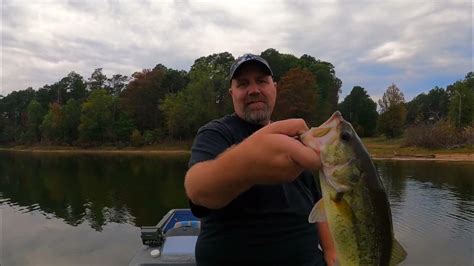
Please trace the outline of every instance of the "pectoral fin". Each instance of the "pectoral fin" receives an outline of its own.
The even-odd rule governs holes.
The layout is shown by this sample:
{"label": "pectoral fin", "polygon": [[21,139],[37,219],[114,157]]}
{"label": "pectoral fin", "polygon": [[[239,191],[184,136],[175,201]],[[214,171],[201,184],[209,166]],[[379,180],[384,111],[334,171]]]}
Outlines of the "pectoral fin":
{"label": "pectoral fin", "polygon": [[400,263],[406,258],[407,254],[407,253],[397,240],[394,238],[393,237],[392,248],[391,257],[390,261],[390,265],[396,265]]}
{"label": "pectoral fin", "polygon": [[308,222],[310,223],[321,222],[327,221],[327,219],[324,206],[323,199],[320,199],[314,206],[308,218]]}

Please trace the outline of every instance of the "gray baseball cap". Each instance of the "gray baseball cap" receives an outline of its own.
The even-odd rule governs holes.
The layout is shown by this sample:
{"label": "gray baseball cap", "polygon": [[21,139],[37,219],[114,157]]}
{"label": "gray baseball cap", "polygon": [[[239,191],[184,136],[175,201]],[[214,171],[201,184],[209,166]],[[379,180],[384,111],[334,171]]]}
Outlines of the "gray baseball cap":
{"label": "gray baseball cap", "polygon": [[261,57],[253,54],[247,53],[237,58],[231,66],[230,69],[230,75],[229,75],[231,80],[233,79],[235,74],[239,68],[241,66],[245,63],[252,61],[255,61],[260,63],[267,70],[269,75],[273,76],[273,73],[267,61]]}

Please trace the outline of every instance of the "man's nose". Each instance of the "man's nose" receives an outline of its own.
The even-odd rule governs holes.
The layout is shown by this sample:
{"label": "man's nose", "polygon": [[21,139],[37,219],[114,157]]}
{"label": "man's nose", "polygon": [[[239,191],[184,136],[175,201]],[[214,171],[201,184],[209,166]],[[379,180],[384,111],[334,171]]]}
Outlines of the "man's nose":
{"label": "man's nose", "polygon": [[258,84],[254,82],[252,82],[249,87],[248,92],[249,95],[260,94],[260,89]]}

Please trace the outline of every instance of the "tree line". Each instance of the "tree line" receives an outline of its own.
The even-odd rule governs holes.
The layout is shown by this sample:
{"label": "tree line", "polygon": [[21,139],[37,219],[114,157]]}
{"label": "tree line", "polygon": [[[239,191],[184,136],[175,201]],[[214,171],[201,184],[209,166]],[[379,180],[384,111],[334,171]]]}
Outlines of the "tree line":
{"label": "tree line", "polygon": [[[191,140],[200,126],[233,110],[228,92],[230,81],[228,75],[229,68],[235,59],[231,53],[224,52],[201,57],[195,60],[189,71],[170,69],[160,63],[153,68],[133,73],[130,77],[118,74],[107,77],[99,67],[86,79],[73,71],[53,84],[36,89],[30,88],[13,92],[4,97],[0,97],[0,144],[29,144],[40,143],[66,145],[100,145],[105,143],[117,145],[139,145],[178,140]],[[377,105],[369,96],[364,88],[356,85],[347,97],[338,104],[342,83],[337,76],[333,65],[306,54],[300,57],[281,53],[272,47],[260,53],[271,65],[279,90],[273,120],[295,117],[301,117],[314,126],[324,121],[338,108],[353,125],[360,136],[371,136],[381,133],[389,137],[398,137],[407,125],[448,118],[459,128],[472,124],[473,110],[473,76],[472,72],[446,89],[436,87],[427,94],[420,94],[407,104],[400,90],[392,83],[379,102],[380,112],[377,111]]]}

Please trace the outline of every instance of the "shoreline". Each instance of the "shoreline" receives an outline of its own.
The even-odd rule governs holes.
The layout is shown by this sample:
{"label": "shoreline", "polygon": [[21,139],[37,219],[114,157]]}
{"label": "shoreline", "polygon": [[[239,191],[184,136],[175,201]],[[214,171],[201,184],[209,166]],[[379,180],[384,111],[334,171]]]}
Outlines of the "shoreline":
{"label": "shoreline", "polygon": [[68,149],[44,149],[32,148],[28,149],[22,148],[0,148],[0,152],[11,152],[26,153],[43,154],[47,153],[52,154],[107,154],[128,155],[126,154],[135,155],[185,155],[190,153],[190,150],[174,149],[166,149],[161,150],[147,149],[74,149],[76,148]]}
{"label": "shoreline", "polygon": [[[71,148],[59,148],[55,147],[51,148],[38,147],[22,148],[8,148],[0,147],[0,152],[13,152],[39,154],[66,154],[70,155],[77,154],[128,155],[189,155],[191,151],[180,148],[172,149],[155,149],[149,148],[135,149],[125,148],[127,149],[101,148],[86,149],[82,148],[81,149]],[[380,154],[380,152],[372,153],[371,154],[373,160],[390,160],[409,161],[407,160],[416,161],[435,161],[458,162],[470,162],[474,163],[474,153],[434,153],[427,157],[415,155],[411,156],[388,154]]]}
{"label": "shoreline", "polygon": [[406,161],[429,161],[452,162],[467,162],[474,163],[474,154],[473,154],[452,153],[454,154],[434,154],[433,158],[426,157],[422,157],[400,156],[372,156],[373,161],[374,160],[383,160]]}

